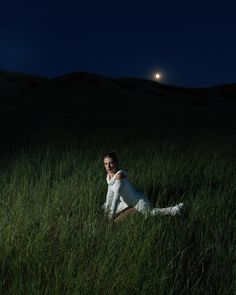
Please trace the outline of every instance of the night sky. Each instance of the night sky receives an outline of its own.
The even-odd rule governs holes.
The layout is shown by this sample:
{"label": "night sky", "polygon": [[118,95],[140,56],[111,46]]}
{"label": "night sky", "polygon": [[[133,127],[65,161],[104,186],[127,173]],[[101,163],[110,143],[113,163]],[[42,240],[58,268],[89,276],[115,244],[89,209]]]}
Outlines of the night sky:
{"label": "night sky", "polygon": [[78,1],[47,1],[5,1],[0,8],[0,70],[18,71],[40,76],[53,77],[77,71],[86,71],[112,77],[138,77],[152,80],[154,73],[160,72],[163,78],[160,82],[173,85],[198,87],[229,83],[236,83],[236,1],[207,2],[181,1],[170,2],[166,1],[153,3],[144,1],[140,4],[136,2],[130,3],[112,1],[105,3],[98,1],[94,3],[82,4]]}

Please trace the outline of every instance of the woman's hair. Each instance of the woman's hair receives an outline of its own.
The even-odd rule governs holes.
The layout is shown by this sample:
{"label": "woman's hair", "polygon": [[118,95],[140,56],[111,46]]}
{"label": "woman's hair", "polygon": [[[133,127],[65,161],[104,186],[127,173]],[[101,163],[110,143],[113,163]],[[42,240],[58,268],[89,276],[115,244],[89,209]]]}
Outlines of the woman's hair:
{"label": "woman's hair", "polygon": [[105,154],[104,153],[103,159],[106,158],[112,158],[115,163],[118,163],[118,157],[116,153],[112,151],[113,152],[109,152]]}

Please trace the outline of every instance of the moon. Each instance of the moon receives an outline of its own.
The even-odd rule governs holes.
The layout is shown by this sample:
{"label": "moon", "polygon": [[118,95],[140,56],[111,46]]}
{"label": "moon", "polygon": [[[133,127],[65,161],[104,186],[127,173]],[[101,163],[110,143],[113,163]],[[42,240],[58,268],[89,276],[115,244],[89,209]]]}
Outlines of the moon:
{"label": "moon", "polygon": [[161,79],[161,74],[160,73],[156,73],[155,76],[156,79],[159,80]]}

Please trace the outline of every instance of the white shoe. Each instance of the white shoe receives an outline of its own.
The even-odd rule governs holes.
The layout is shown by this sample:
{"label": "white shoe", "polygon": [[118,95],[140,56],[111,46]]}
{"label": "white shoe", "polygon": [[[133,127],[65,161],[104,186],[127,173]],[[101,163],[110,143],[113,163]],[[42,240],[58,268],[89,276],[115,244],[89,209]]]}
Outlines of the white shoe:
{"label": "white shoe", "polygon": [[184,212],[184,203],[180,203],[176,205],[177,209],[177,212],[175,212],[179,215],[182,215]]}

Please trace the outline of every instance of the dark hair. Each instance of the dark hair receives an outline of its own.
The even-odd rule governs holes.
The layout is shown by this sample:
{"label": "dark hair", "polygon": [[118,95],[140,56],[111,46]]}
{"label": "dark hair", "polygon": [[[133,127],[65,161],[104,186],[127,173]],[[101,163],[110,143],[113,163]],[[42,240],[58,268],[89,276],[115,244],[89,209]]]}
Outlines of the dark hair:
{"label": "dark hair", "polygon": [[116,153],[114,152],[109,152],[105,154],[104,153],[103,159],[106,158],[112,158],[114,162],[118,163],[116,162],[118,162],[118,157]]}

